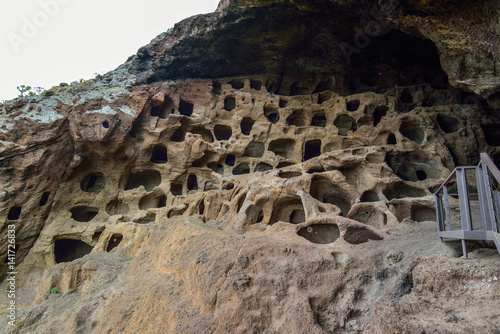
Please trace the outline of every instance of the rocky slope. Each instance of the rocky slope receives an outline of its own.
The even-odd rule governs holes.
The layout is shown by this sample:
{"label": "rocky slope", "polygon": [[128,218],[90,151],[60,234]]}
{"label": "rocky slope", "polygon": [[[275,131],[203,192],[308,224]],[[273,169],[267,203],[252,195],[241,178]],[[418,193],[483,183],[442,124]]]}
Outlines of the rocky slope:
{"label": "rocky slope", "polygon": [[[216,13],[187,19],[142,48],[121,67],[95,80],[67,87],[54,87],[55,96],[17,99],[3,106],[0,115],[0,216],[2,220],[1,244],[7,245],[7,225],[16,225],[18,322],[14,329],[7,324],[6,310],[9,300],[3,294],[0,324],[4,332],[27,333],[171,333],[322,333],[363,332],[370,333],[461,332],[494,333],[500,326],[498,253],[477,248],[474,261],[461,260],[457,242],[440,243],[435,232],[433,193],[456,166],[477,164],[479,152],[487,152],[500,163],[498,104],[498,4],[493,1],[376,1],[353,1],[222,1]],[[1,247],[0,259],[7,258],[7,247]],[[4,279],[9,267],[3,264],[0,273]]]}

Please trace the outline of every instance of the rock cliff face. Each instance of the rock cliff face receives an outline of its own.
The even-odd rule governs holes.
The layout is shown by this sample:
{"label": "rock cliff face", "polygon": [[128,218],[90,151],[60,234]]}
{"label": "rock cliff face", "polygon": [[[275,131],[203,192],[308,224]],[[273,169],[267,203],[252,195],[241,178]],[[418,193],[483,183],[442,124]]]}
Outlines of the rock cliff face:
{"label": "rock cliff face", "polygon": [[[29,97],[7,102],[0,111],[0,216],[3,222],[0,243],[7,245],[7,225],[16,225],[18,312],[17,327],[8,327],[6,315],[0,321],[3,331],[19,333],[171,333],[324,333],[363,332],[370,333],[461,332],[494,333],[500,325],[498,253],[477,248],[474,261],[461,260],[458,243],[440,243],[435,233],[433,193],[457,165],[476,165],[480,152],[487,152],[500,164],[499,76],[498,5],[495,1],[358,1],[222,1],[216,13],[187,19],[151,42],[116,70],[94,80],[56,89],[53,97]],[[0,249],[0,260],[7,259],[7,247]],[[2,312],[10,300],[1,296]],[[9,270],[5,264],[0,269],[3,279]]]}

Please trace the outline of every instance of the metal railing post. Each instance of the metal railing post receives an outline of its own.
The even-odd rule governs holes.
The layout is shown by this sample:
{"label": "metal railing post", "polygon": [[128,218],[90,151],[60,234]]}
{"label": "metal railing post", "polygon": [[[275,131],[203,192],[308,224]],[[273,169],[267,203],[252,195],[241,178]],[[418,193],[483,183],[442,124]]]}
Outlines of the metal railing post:
{"label": "metal railing post", "polygon": [[445,216],[445,221],[446,229],[447,231],[451,231],[451,218],[449,205],[449,201],[448,186],[446,185],[444,186],[443,187],[443,196],[444,200]]}
{"label": "metal railing post", "polygon": [[456,172],[457,178],[457,185],[459,197],[460,211],[462,227],[462,231],[471,231],[472,229],[470,207],[468,189],[466,176],[466,172],[464,168],[457,168]]}
{"label": "metal railing post", "polygon": [[[480,209],[482,226],[485,231],[492,231],[492,224],[493,220],[491,214],[489,196],[489,192],[491,192],[488,181],[488,187],[486,183],[487,179],[488,168],[481,162],[476,169],[476,178]],[[484,177],[486,173],[486,178]]]}

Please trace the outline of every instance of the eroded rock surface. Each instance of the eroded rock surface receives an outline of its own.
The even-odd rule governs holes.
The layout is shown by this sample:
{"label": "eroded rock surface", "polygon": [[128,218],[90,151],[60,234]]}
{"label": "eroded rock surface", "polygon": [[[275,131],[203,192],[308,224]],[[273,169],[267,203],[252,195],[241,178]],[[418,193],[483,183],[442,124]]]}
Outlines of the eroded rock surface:
{"label": "eroded rock surface", "polygon": [[[215,14],[190,18],[142,49],[124,65],[98,80],[56,89],[56,96],[18,99],[2,106],[0,117],[0,214],[4,233],[8,224],[16,224],[19,303],[18,333],[81,332],[110,333],[128,332],[239,333],[328,333],[335,332],[412,333],[418,330],[483,333],[496,329],[500,318],[495,311],[485,311],[481,325],[474,315],[488,308],[498,309],[498,255],[488,254],[471,267],[467,261],[452,258],[460,255],[458,243],[439,243],[435,231],[434,192],[456,165],[477,165],[479,152],[488,152],[498,164],[500,160],[499,120],[495,97],[497,76],[487,71],[480,77],[465,63],[466,70],[454,72],[450,42],[435,40],[460,28],[450,23],[433,32],[417,18],[453,17],[468,7],[465,1],[446,12],[410,0],[400,12],[378,3],[382,30],[348,62],[340,46],[355,37],[351,30],[370,19],[372,4],[360,10],[363,1],[333,2],[323,6],[307,1],[298,5],[223,0]],[[479,267],[488,279],[488,293],[473,296],[478,302],[471,307],[462,296],[474,293],[471,286],[461,287],[466,276],[477,282]],[[485,52],[477,60],[484,68],[498,61],[498,54]],[[428,304],[447,309],[427,321],[423,307]],[[390,320],[410,313],[409,324]],[[472,89],[466,78],[484,80]],[[439,322],[441,315],[455,314],[450,321]],[[481,3],[478,13],[496,5]],[[6,248],[0,249],[0,261],[7,258]],[[478,41],[467,38],[464,50]],[[2,265],[0,273],[4,279],[9,267]],[[432,277],[453,276],[440,283]],[[5,245],[8,234],[2,233],[0,242]],[[4,308],[8,300],[4,295],[0,300]],[[417,26],[420,34],[409,28]]]}

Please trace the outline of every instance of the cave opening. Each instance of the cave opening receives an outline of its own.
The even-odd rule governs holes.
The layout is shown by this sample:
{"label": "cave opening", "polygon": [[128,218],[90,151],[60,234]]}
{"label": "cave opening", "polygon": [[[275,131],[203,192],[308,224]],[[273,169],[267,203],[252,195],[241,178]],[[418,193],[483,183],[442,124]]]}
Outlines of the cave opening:
{"label": "cave opening", "polygon": [[232,170],[233,175],[238,175],[249,174],[250,172],[250,168],[248,164],[244,163],[242,163],[235,167],[234,166],[233,172]]}
{"label": "cave opening", "polygon": [[166,197],[164,193],[158,192],[159,193],[154,193],[148,194],[141,198],[139,202],[139,209],[142,210],[147,210],[151,208],[158,208],[165,207],[166,205]]}
{"label": "cave opening", "polygon": [[295,140],[291,139],[277,139],[272,141],[271,141],[269,145],[269,150],[275,153],[275,155],[280,156],[286,159],[289,159],[293,157],[295,146]]}
{"label": "cave opening", "polygon": [[211,143],[215,142],[214,141],[214,138],[212,134],[209,130],[202,127],[196,127],[188,131],[193,134],[200,135],[204,141]]}
{"label": "cave opening", "polygon": [[196,175],[195,174],[191,174],[188,176],[187,183],[187,189],[190,191],[194,191],[198,190],[198,179]]}
{"label": "cave opening", "polygon": [[272,168],[274,167],[269,164],[264,162],[260,162],[256,167],[255,171],[258,172],[263,172],[268,171],[274,169]]}
{"label": "cave opening", "polygon": [[245,149],[245,150],[243,155],[247,157],[257,158],[261,158],[263,155],[265,151],[265,145],[264,143],[256,142],[250,142]]}
{"label": "cave opening", "polygon": [[406,121],[403,121],[399,129],[400,133],[405,137],[417,143],[417,144],[421,144],[423,142],[425,135],[420,124],[420,123],[408,120],[404,120]]}
{"label": "cave opening", "polygon": [[66,239],[60,239],[55,241],[54,246],[54,254],[56,263],[69,262],[75,260],[84,256],[88,254],[92,251],[93,247],[87,244],[80,240]]}
{"label": "cave opening", "polygon": [[193,113],[194,106],[192,103],[185,101],[181,99],[179,105],[179,113],[184,116],[191,117]]}
{"label": "cave opening", "polygon": [[352,112],[357,111],[359,109],[360,105],[360,101],[358,100],[354,100],[346,103],[346,107],[347,111]]}
{"label": "cave opening", "polygon": [[39,204],[39,206],[43,207],[44,206],[48,203],[49,198],[50,194],[49,192],[44,192],[41,197]]}
{"label": "cave opening", "polygon": [[97,193],[101,192],[104,188],[106,183],[105,180],[104,175],[101,173],[90,173],[83,178],[81,182],[81,189],[86,192]]}
{"label": "cave opening", "polygon": [[[434,43],[430,40],[412,36],[397,30],[393,30],[386,34],[371,38],[369,44],[358,53],[349,54],[352,68],[350,88],[352,93],[371,91],[382,93],[395,87],[400,87],[424,84],[430,84],[433,89],[446,89],[448,85],[448,77],[441,67],[439,54]],[[413,104],[414,98],[409,90],[403,89],[399,97],[401,102],[405,104]]]}
{"label": "cave opening", "polygon": [[310,188],[310,195],[317,200],[323,203],[332,204],[336,206],[341,210],[343,215],[347,216],[351,208],[351,201],[347,192],[326,178],[318,175],[313,177]]}
{"label": "cave opening", "polygon": [[454,117],[441,114],[436,115],[436,119],[441,129],[446,133],[454,133],[458,131],[460,127],[460,122],[455,118]]}
{"label": "cave opening", "polygon": [[280,221],[293,224],[299,224],[305,222],[305,211],[301,199],[298,197],[284,197],[279,199],[275,202],[274,209],[271,215],[270,224],[274,224]]}
{"label": "cave opening", "polygon": [[313,243],[320,244],[327,244],[332,243],[337,240],[340,236],[340,231],[338,225],[334,224],[316,224],[302,228],[297,232],[299,236],[304,238]]}
{"label": "cave opening", "polygon": [[264,107],[264,114],[270,123],[274,123],[273,124],[278,122],[280,118],[277,108],[271,105],[268,105]]}
{"label": "cave opening", "polygon": [[304,111],[302,110],[295,110],[294,112],[287,117],[286,122],[289,126],[298,126],[296,127],[306,126],[308,122],[307,117]]}
{"label": "cave opening", "polygon": [[311,126],[320,127],[326,127],[326,123],[327,123],[326,117],[324,113],[319,113],[314,115],[311,121]]}
{"label": "cave opening", "polygon": [[305,143],[303,160],[306,161],[321,155],[321,147],[322,143],[321,140],[310,140]]}
{"label": "cave opening", "polygon": [[[136,172],[126,176],[122,177],[122,179],[120,183],[121,187],[120,188],[125,190],[129,190],[137,188],[144,185],[145,190],[149,192],[161,183],[161,175],[158,171],[154,170],[146,170],[142,171]],[[125,184],[125,186],[122,185]]]}
{"label": "cave opening", "polygon": [[361,202],[377,202],[380,200],[378,194],[374,191],[370,190],[364,192],[360,199]]}
{"label": "cave opening", "polygon": [[389,109],[388,107],[384,106],[380,106],[376,107],[373,113],[373,126],[376,127],[380,122],[385,115],[386,117],[387,112]]}
{"label": "cave opening", "polygon": [[185,137],[186,131],[185,127],[182,124],[182,126],[176,129],[172,135],[170,139],[170,141],[175,142],[183,142]]}
{"label": "cave opening", "polygon": [[342,136],[346,136],[348,135],[348,131],[356,131],[357,129],[357,124],[355,120],[351,117],[345,114],[341,114],[335,119],[334,124],[337,127],[338,131],[338,135]]}
{"label": "cave opening", "polygon": [[229,82],[229,83],[233,89],[238,90],[243,89],[245,85],[244,81],[240,79],[234,79]]}
{"label": "cave opening", "polygon": [[170,186],[170,191],[173,196],[182,196],[183,194],[183,187],[182,183],[176,182],[172,182]]}
{"label": "cave opening", "polygon": [[250,205],[247,209],[246,211],[246,215],[248,220],[251,225],[256,224],[262,222],[264,218],[264,214],[262,209],[258,206],[254,205]]}
{"label": "cave opening", "polygon": [[99,212],[99,209],[94,207],[82,206],[76,206],[70,210],[73,219],[78,222],[89,222],[96,217]]}
{"label": "cave opening", "polygon": [[127,204],[126,204],[121,200],[115,199],[113,200],[112,200],[107,204],[105,209],[106,213],[110,215],[110,216],[117,215],[124,215],[128,213],[129,212],[129,208]]}
{"label": "cave opening", "polygon": [[225,164],[229,166],[234,166],[236,161],[236,157],[234,155],[230,154],[226,157],[225,162]]}
{"label": "cave opening", "polygon": [[214,128],[214,132],[215,136],[218,141],[225,141],[229,140],[232,136],[232,130],[230,126],[223,125],[217,124]]}
{"label": "cave opening", "polygon": [[500,146],[500,124],[493,124],[489,125],[483,125],[482,128],[486,142],[489,145],[495,147]]}
{"label": "cave opening", "polygon": [[106,250],[108,252],[110,252],[114,249],[119,246],[123,239],[123,235],[118,233],[116,233],[112,235],[108,241],[108,244]]}
{"label": "cave opening", "polygon": [[7,219],[10,220],[14,221],[15,220],[19,220],[20,216],[21,216],[22,208],[21,206],[12,206],[8,213]]}
{"label": "cave opening", "polygon": [[167,96],[165,96],[163,101],[160,105],[156,106],[151,109],[151,116],[155,117],[159,117],[161,119],[166,119],[169,115],[174,114],[175,110],[175,106],[172,100]]}
{"label": "cave opening", "polygon": [[235,109],[236,107],[236,100],[234,96],[229,96],[225,98],[224,103],[224,109],[227,111],[231,111]]}
{"label": "cave opening", "polygon": [[246,117],[244,118],[243,118],[240,124],[241,131],[243,135],[250,135],[250,133],[253,127],[254,123],[254,121],[250,118]]}
{"label": "cave opening", "polygon": [[167,163],[168,159],[167,154],[167,149],[165,146],[161,145],[156,145],[153,149],[152,157],[151,158],[151,162],[158,164],[163,164]]}
{"label": "cave opening", "polygon": [[252,80],[251,78],[250,83],[250,88],[255,90],[260,91],[262,87],[262,82],[259,80]]}

